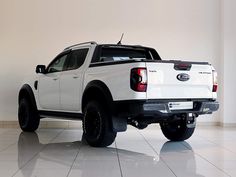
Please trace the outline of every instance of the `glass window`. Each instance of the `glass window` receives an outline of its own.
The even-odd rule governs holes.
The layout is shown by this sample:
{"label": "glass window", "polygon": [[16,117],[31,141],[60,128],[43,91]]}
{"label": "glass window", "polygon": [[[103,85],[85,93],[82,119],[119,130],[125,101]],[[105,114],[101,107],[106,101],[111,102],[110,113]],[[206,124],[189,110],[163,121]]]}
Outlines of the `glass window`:
{"label": "glass window", "polygon": [[118,61],[122,60],[137,59],[152,59],[152,58],[149,51],[148,50],[140,49],[121,48],[117,48],[107,47],[107,48],[103,47],[101,52],[100,61]]}
{"label": "glass window", "polygon": [[87,48],[83,49],[80,49],[72,51],[72,52],[67,62],[66,66],[66,70],[71,70],[76,69],[83,65],[83,64],[85,60],[89,49]]}
{"label": "glass window", "polygon": [[58,72],[59,72],[63,70],[64,66],[67,56],[68,55],[64,55],[60,57],[59,58],[54,60],[48,67],[47,71],[49,72],[47,73]]}

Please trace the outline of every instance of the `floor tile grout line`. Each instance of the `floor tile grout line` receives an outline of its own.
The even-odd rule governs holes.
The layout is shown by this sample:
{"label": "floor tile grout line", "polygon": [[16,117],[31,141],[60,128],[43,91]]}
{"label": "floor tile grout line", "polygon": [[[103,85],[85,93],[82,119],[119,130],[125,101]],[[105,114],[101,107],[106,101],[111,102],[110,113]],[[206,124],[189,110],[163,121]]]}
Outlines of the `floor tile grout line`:
{"label": "floor tile grout line", "polygon": [[13,177],[22,169],[35,157],[47,147],[47,145],[57,138],[59,136],[60,136],[65,129],[61,129],[63,130],[57,134],[55,135],[57,136],[55,136],[46,144],[34,155],[33,156],[33,157],[29,159],[26,163],[15,172],[12,176]]}
{"label": "floor tile grout line", "polygon": [[123,172],[122,171],[120,159],[118,150],[116,141],[115,140],[115,144],[117,156],[119,167],[121,175],[121,177],[123,177]]}
{"label": "floor tile grout line", "polygon": [[83,145],[82,143],[78,149],[78,151],[75,157],[69,170],[66,176],[67,177],[69,176],[72,169],[78,156],[81,149]]}
{"label": "floor tile grout line", "polygon": [[1,153],[9,148],[14,145],[18,143],[16,142],[13,143],[4,148],[0,150],[0,154]]}
{"label": "floor tile grout line", "polygon": [[200,135],[199,134],[200,139],[201,137],[202,139],[207,141],[213,144],[218,146],[220,148],[225,150],[234,154],[235,157],[236,155],[236,153],[225,147],[216,143],[215,142],[208,139]]}
{"label": "floor tile grout line", "polygon": [[[13,143],[4,148],[0,150],[0,153],[6,150],[10,147],[18,143],[17,142],[17,141]],[[1,137],[1,133],[0,135]]]}
{"label": "floor tile grout line", "polygon": [[198,153],[193,151],[193,150],[188,147],[182,142],[181,143],[181,144],[191,151],[196,155],[198,156],[209,163],[216,168],[222,172],[226,175],[230,177],[232,176],[220,168],[216,166],[216,165],[209,161],[209,160]]}
{"label": "floor tile grout line", "polygon": [[158,155],[161,160],[167,167],[172,173],[173,175],[177,177],[177,176],[174,172],[170,167],[161,156],[159,156],[159,154],[155,149],[150,143],[144,136],[141,132],[137,130],[140,135],[142,136],[145,141],[156,154]]}

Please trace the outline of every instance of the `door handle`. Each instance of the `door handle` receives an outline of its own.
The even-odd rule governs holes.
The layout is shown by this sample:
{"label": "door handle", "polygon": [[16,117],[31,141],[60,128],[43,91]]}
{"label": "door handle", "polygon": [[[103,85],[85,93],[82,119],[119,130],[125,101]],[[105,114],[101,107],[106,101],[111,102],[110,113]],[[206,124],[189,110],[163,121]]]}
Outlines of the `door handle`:
{"label": "door handle", "polygon": [[73,76],[74,79],[76,79],[80,76]]}
{"label": "door handle", "polygon": [[58,80],[58,78],[53,78],[54,81]]}

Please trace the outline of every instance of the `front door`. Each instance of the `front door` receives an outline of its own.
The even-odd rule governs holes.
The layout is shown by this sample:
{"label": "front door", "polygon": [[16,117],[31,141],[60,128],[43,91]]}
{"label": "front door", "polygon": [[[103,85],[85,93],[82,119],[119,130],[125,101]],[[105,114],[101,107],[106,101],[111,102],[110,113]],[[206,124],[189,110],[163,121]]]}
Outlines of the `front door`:
{"label": "front door", "polygon": [[38,90],[39,92],[39,103],[41,108],[45,110],[60,110],[60,77],[62,70],[63,72],[65,62],[67,57],[67,54],[62,54],[57,57],[51,62],[47,68],[46,73],[39,76]]}

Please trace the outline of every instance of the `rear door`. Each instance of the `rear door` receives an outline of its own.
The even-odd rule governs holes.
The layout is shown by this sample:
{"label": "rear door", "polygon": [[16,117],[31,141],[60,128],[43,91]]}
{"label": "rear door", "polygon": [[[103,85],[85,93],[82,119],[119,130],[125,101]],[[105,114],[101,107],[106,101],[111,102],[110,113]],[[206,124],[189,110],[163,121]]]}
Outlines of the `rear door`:
{"label": "rear door", "polygon": [[181,99],[208,98],[212,98],[212,88],[213,84],[212,75],[212,68],[210,64],[204,63],[192,63],[177,62],[179,63],[161,61],[159,62],[147,62],[146,65],[148,73],[147,99]]}
{"label": "rear door", "polygon": [[89,49],[88,47],[84,47],[72,51],[66,63],[65,70],[61,75],[60,78],[60,99],[61,109],[67,111],[80,111],[81,103],[80,103],[82,91],[83,80],[84,72],[85,68],[84,65]]}

